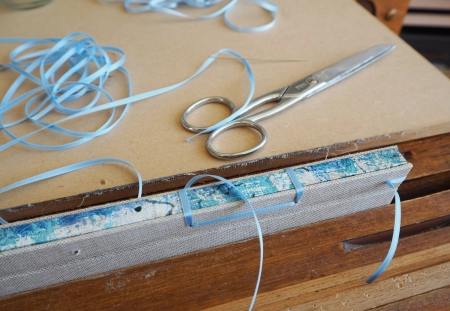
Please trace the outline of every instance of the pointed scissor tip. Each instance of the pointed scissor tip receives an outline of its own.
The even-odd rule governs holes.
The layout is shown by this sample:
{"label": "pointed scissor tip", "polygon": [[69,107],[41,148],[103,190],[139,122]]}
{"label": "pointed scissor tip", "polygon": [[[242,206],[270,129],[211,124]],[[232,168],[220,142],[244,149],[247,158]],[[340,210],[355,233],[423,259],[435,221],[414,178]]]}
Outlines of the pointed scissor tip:
{"label": "pointed scissor tip", "polygon": [[394,49],[396,46],[396,44],[386,44],[386,45],[390,51],[391,50]]}
{"label": "pointed scissor tip", "polygon": [[383,50],[384,53],[385,51],[385,53],[390,51],[396,47],[396,44],[382,44],[375,46],[381,49],[379,50]]}
{"label": "pointed scissor tip", "polygon": [[396,44],[380,44],[372,47],[367,50],[368,51],[377,58],[382,56],[389,52],[396,47]]}

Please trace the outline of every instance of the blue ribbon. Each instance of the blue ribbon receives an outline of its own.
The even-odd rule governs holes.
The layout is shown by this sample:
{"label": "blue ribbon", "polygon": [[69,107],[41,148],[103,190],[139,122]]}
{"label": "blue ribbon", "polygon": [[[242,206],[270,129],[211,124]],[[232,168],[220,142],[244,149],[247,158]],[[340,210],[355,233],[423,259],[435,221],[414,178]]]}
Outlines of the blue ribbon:
{"label": "blue ribbon", "polygon": [[176,11],[175,9],[184,4],[184,5],[196,8],[206,8],[222,2],[222,0],[102,0],[106,2],[123,2],[127,12],[132,13],[138,13],[152,11],[163,13],[183,18],[198,20],[215,18],[223,14],[226,25],[231,29],[242,32],[263,32],[273,27],[276,23],[278,6],[270,2],[263,0],[245,0],[251,2],[261,7],[272,15],[272,21],[264,25],[255,27],[243,27],[233,24],[229,19],[230,12],[239,0],[232,0],[220,9],[213,13],[201,16],[193,16]]}
{"label": "blue ribbon", "polygon": [[[0,194],[13,189],[29,184],[43,180],[61,175],[84,168],[95,165],[107,163],[115,163],[124,164],[132,168],[135,172],[138,178],[138,198],[142,197],[142,179],[140,174],[134,166],[128,162],[120,159],[112,158],[97,158],[99,159],[94,159],[80,162],[66,166],[40,174],[36,175],[14,183],[5,187],[0,189]],[[4,219],[0,217],[0,224],[8,224]]]}
{"label": "blue ribbon", "polygon": [[[294,206],[300,199],[303,194],[303,186],[297,178],[293,169],[291,168],[285,168],[286,171],[290,177],[296,191],[296,196],[294,201],[266,207],[252,211],[237,213],[204,221],[196,222],[194,220],[187,193],[187,189],[194,183],[201,178],[210,177],[221,180],[228,185],[233,185],[230,189],[237,189],[231,182],[219,176],[202,174],[194,177],[188,182],[184,188],[178,191],[185,220],[187,226],[193,227],[197,227],[214,224],[237,219],[248,217],[254,214],[258,215],[264,213],[275,211],[284,208]],[[239,198],[243,196],[241,192],[237,191]]]}
{"label": "blue ribbon", "polygon": [[[292,206],[298,202],[303,194],[303,186],[296,176],[295,171],[291,168],[285,168],[296,190],[296,196],[294,202],[290,202],[278,205],[270,206],[256,210],[255,211],[248,199],[229,181],[219,176],[211,175],[199,175],[194,177],[186,184],[185,188],[178,191],[185,220],[187,226],[196,227],[220,223],[226,221],[239,219],[253,215],[257,227],[261,248],[262,249],[262,233],[259,222],[256,215],[259,214],[276,210],[286,207]],[[250,208],[250,212],[243,212],[199,222],[195,222],[190,205],[186,190],[195,182],[200,179],[207,177],[212,177],[225,183],[241,197]],[[401,200],[394,184],[402,183],[406,177],[389,180],[385,183],[394,190],[395,206],[395,215],[393,235],[391,245],[387,255],[380,266],[366,282],[369,284],[375,281],[385,270],[390,263],[395,253],[398,244],[401,224]],[[257,285],[250,309],[252,309],[258,289],[262,270],[262,250],[261,254],[260,272],[258,278]]]}
{"label": "blue ribbon", "polygon": [[299,180],[296,175],[294,170],[291,168],[285,168],[285,170],[290,178],[296,190],[296,196],[294,200],[294,203],[297,203],[301,198],[303,194],[304,190],[303,185]]}
{"label": "blue ribbon", "polygon": [[394,190],[395,206],[394,228],[393,233],[391,244],[388,252],[384,260],[380,266],[370,278],[366,280],[366,283],[370,284],[376,280],[385,270],[390,263],[395,253],[398,244],[400,232],[401,220],[401,202],[400,197],[396,188],[394,185],[402,182],[407,178],[405,177],[394,179],[387,181],[387,185]]}
{"label": "blue ribbon", "polygon": [[134,166],[128,162],[120,159],[114,158],[97,158],[99,159],[94,159],[80,162],[42,173],[25,179],[14,183],[5,187],[0,189],[0,194],[13,189],[29,184],[64,174],[84,168],[95,165],[107,163],[115,163],[124,164],[130,167],[135,171],[138,178],[139,187],[138,198],[140,198],[142,194],[142,179],[140,174]]}
{"label": "blue ribbon", "polygon": [[[244,65],[251,84],[250,93],[244,105],[235,113],[218,124],[209,128],[205,132],[210,132],[225,122],[231,120],[247,106],[254,94],[255,84],[252,70],[249,64],[240,54],[228,49],[222,49],[210,56],[191,77],[175,84],[136,95],[132,95],[132,83],[129,74],[122,66],[125,61],[125,55],[123,51],[114,47],[101,47],[86,33],[78,32],[61,39],[56,38],[42,39],[18,38],[0,38],[0,42],[25,42],[10,53],[10,64],[2,65],[17,72],[19,76],[13,83],[0,102],[0,127],[12,140],[0,146],[0,152],[18,143],[33,148],[47,150],[60,150],[75,147],[112,130],[122,119],[132,103],[165,93],[181,86],[197,76],[211,64],[219,54],[227,54],[238,59]],[[58,124],[104,110],[110,110],[111,114],[109,119],[94,132],[84,132],[69,130]],[[114,101],[111,95],[102,88],[110,73],[117,70],[125,74],[129,87],[129,97]],[[78,138],[73,142],[57,145],[45,145],[28,142],[26,139],[46,129],[60,134]],[[5,112],[25,102],[25,117],[10,123],[5,124],[2,119]],[[15,136],[9,129],[14,126],[30,120],[41,128],[20,137]],[[73,109],[64,104],[72,100],[78,99],[84,95],[93,91],[95,95],[90,102],[81,108]],[[42,122],[40,119],[52,111],[56,111],[67,116],[53,123]],[[27,80],[37,84],[35,88],[22,94],[16,95],[22,85]],[[103,95],[108,99],[109,103],[97,105],[99,99]],[[119,54],[120,58],[113,62],[109,57],[109,53]],[[65,66],[69,66],[68,71],[60,75],[59,70]],[[115,108],[125,106],[117,117]],[[38,69],[41,77],[34,76],[33,72]],[[73,81],[75,76],[78,76],[78,81]],[[97,69],[92,73],[91,66]],[[50,48],[44,45],[53,44]]]}
{"label": "blue ribbon", "polygon": [[[260,245],[260,262],[258,275],[255,289],[253,297],[250,305],[249,310],[252,310],[256,299],[260,283],[262,273],[263,261],[263,239],[262,232],[259,221],[257,217],[257,213],[249,201],[236,186],[231,183],[231,182],[220,176],[203,174],[194,177],[188,182],[184,188],[178,191],[179,193],[186,224],[193,227],[207,225],[225,221],[225,219],[219,218],[204,222],[194,223],[189,201],[187,196],[186,191],[193,183],[202,178],[209,177],[217,179],[221,181],[230,187],[238,196],[242,198],[249,207],[252,212],[248,215],[253,215],[253,216],[257,230],[258,237]],[[228,220],[245,217],[246,216],[242,215],[247,213],[242,213],[240,214],[231,215]]]}
{"label": "blue ribbon", "polygon": [[[186,225],[192,227],[197,227],[215,224],[231,220],[252,216],[254,217],[260,243],[260,264],[257,282],[253,298],[249,310],[252,310],[255,302],[259,286],[262,272],[263,256],[263,242],[262,231],[257,216],[259,214],[273,211],[292,206],[299,201],[303,193],[303,186],[298,180],[293,169],[287,168],[286,170],[292,181],[296,190],[296,197],[295,202],[291,202],[270,206],[256,210],[253,207],[250,202],[234,184],[224,178],[219,176],[202,174],[194,177],[188,182],[184,188],[178,191],[184,216]],[[250,211],[238,213],[226,216],[198,222],[195,223],[187,193],[187,189],[193,185],[196,181],[206,177],[211,177],[220,180],[230,187],[238,196],[242,198],[250,209]]]}

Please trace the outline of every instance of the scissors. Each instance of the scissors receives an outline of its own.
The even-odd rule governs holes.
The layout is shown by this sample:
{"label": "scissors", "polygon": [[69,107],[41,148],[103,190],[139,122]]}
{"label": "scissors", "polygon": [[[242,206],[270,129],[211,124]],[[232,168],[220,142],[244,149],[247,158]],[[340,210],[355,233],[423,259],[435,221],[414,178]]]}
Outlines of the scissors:
{"label": "scissors", "polygon": [[[206,143],[207,149],[212,156],[223,159],[235,158],[251,154],[263,147],[267,140],[267,134],[265,130],[258,122],[275,114],[317,93],[342,80],[379,59],[395,47],[395,44],[384,44],[374,46],[335,64],[295,82],[290,85],[270,92],[252,100],[233,120],[219,127],[210,133]],[[236,152],[221,152],[213,148],[212,143],[215,138],[225,131],[238,127],[248,127],[253,129],[260,133],[261,139],[257,145],[247,150]],[[236,107],[228,98],[217,96],[202,99],[194,103],[186,109],[181,118],[182,125],[188,130],[197,133],[207,129],[207,127],[194,126],[187,122],[188,115],[194,110],[203,105],[211,103],[218,103],[223,104],[229,107],[232,114],[236,112]],[[278,103],[264,110],[249,115],[245,115],[250,111],[271,102],[278,102]]]}

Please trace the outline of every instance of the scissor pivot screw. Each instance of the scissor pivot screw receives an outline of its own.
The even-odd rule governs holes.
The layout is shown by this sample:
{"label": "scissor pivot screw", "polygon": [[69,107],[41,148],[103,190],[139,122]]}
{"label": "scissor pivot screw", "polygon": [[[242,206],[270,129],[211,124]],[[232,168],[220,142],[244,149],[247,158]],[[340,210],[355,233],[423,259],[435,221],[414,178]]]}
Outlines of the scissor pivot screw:
{"label": "scissor pivot screw", "polygon": [[306,81],[308,84],[316,84],[319,82],[315,79],[310,77],[311,78],[307,78]]}

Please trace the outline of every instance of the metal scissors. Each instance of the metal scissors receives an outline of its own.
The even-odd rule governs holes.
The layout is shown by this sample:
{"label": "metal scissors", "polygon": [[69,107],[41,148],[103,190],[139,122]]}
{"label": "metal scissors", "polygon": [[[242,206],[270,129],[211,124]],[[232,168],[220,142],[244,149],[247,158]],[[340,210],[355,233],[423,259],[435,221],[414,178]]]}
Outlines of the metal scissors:
{"label": "metal scissors", "polygon": [[[263,147],[267,140],[267,134],[265,130],[258,122],[279,112],[317,93],[342,80],[379,59],[395,47],[395,44],[383,44],[374,46],[368,49],[291,84],[291,85],[278,89],[252,100],[248,105],[235,119],[211,132],[206,143],[207,149],[211,155],[218,158],[227,159],[244,156],[252,153]],[[236,127],[249,127],[260,133],[261,139],[257,145],[247,150],[229,153],[221,152],[213,148],[212,143],[217,136],[226,131]],[[202,99],[194,103],[186,109],[181,118],[182,125],[188,130],[193,132],[198,133],[206,129],[208,127],[200,127],[189,124],[186,119],[191,112],[200,106],[211,103],[220,103],[228,106],[233,114],[237,109],[231,101],[223,97],[215,96]],[[259,112],[248,115],[244,115],[254,109],[270,102],[278,102],[277,104]]]}

